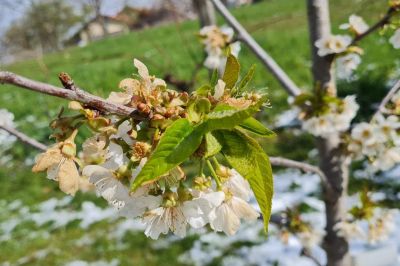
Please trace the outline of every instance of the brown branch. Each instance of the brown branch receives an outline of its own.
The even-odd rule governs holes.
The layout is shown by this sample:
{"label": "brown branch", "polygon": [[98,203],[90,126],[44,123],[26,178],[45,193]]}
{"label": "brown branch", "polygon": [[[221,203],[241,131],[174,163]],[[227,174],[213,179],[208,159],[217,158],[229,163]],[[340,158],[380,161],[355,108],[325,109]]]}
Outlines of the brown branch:
{"label": "brown branch", "polygon": [[310,250],[307,248],[303,247],[300,253],[300,255],[308,258],[312,260],[316,265],[321,266],[323,265],[312,255]]}
{"label": "brown branch", "polygon": [[131,116],[136,119],[143,120],[136,109],[121,105],[112,103],[100,97],[91,94],[84,91],[73,85],[74,89],[69,89],[57,87],[52,85],[40,82],[23,77],[11,72],[4,71],[0,71],[0,83],[5,84],[10,84],[18,86],[26,89],[61,98],[80,102],[86,106],[103,112],[110,113],[118,115],[127,116]]}
{"label": "brown branch", "polygon": [[41,151],[46,151],[47,147],[46,145],[41,143],[34,139],[28,136],[14,128],[2,125],[0,125],[0,129],[1,129],[7,132],[16,137],[22,142],[25,144],[29,145]]}
{"label": "brown branch", "polygon": [[387,111],[387,109],[385,107],[393,97],[400,88],[400,81],[399,79],[389,91],[381,102],[377,110],[373,116],[371,120],[373,120],[381,113],[386,113]]}
{"label": "brown branch", "polygon": [[328,181],[326,176],[321,170],[321,169],[313,165],[306,163],[296,161],[280,157],[270,157],[270,161],[271,165],[276,166],[291,168],[293,168],[301,170],[305,172],[309,172],[317,174],[320,177],[322,185],[329,191],[332,189],[329,182]]}
{"label": "brown branch", "polygon": [[353,40],[351,44],[352,45],[353,45],[360,41],[370,34],[384,26],[389,23],[392,16],[396,13],[397,9],[396,9],[392,7],[390,8],[389,8],[385,15],[377,22],[373,25],[366,31],[363,33],[356,36]]}

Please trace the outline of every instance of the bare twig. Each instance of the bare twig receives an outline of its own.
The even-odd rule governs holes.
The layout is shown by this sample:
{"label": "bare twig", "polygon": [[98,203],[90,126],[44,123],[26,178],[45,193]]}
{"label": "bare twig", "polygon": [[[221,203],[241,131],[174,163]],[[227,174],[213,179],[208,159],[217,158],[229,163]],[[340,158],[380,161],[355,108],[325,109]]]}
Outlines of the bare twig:
{"label": "bare twig", "polygon": [[377,110],[373,116],[371,120],[373,120],[381,113],[386,113],[386,109],[385,107],[393,97],[400,88],[400,81],[399,79],[389,91],[381,102]]}
{"label": "bare twig", "polygon": [[300,90],[290,78],[273,59],[254,39],[229,11],[220,0],[211,0],[218,12],[223,16],[226,21],[239,35],[239,39],[243,41],[253,52],[267,68],[280,83],[287,92],[291,95],[296,96],[300,94]]}
{"label": "bare twig", "polygon": [[300,255],[308,258],[312,260],[316,265],[321,266],[323,265],[312,255],[310,250],[307,248],[303,248],[300,253]]}
{"label": "bare twig", "polygon": [[52,85],[40,82],[23,77],[11,72],[4,71],[0,71],[0,83],[11,84],[30,90],[57,97],[80,102],[91,108],[93,108],[103,112],[106,112],[119,115],[131,116],[137,119],[144,119],[139,116],[136,109],[121,105],[112,103],[100,97],[93,95],[82,90],[78,88],[74,85],[74,89],[69,89],[57,87]]}
{"label": "bare twig", "polygon": [[363,39],[370,34],[379,29],[390,22],[391,17],[394,15],[397,10],[394,8],[389,8],[385,15],[377,22],[368,29],[368,30],[361,34],[355,37],[352,42],[351,45],[353,45]]}
{"label": "bare twig", "polygon": [[270,157],[270,163],[274,166],[279,166],[283,167],[299,169],[305,172],[309,172],[317,174],[320,177],[322,185],[330,191],[332,189],[329,184],[330,184],[327,179],[325,175],[321,170],[321,169],[316,166],[306,163],[296,161],[280,157]]}
{"label": "bare twig", "polygon": [[47,146],[28,136],[14,128],[2,125],[0,125],[0,129],[4,130],[10,134],[15,136],[16,137],[22,142],[35,148],[41,151],[45,151],[47,148]]}

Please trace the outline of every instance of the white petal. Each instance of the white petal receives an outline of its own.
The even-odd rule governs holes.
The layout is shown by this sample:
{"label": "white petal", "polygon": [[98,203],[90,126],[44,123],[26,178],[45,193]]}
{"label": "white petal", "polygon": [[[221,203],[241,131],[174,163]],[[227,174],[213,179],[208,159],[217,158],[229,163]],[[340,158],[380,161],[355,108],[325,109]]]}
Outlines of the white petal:
{"label": "white petal", "polygon": [[134,59],[134,65],[138,70],[139,75],[143,78],[146,79],[150,78],[149,77],[149,72],[146,66],[140,61],[136,59]]}

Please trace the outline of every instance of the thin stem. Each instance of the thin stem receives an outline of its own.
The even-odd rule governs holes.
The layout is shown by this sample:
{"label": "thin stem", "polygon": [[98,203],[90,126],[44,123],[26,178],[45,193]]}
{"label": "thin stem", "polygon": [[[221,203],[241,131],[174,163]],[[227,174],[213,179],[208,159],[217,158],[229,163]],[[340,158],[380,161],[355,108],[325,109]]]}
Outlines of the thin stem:
{"label": "thin stem", "polygon": [[219,168],[221,167],[218,161],[214,155],[212,158],[212,159],[217,169],[221,169]]}
{"label": "thin stem", "polygon": [[374,120],[380,113],[384,113],[386,110],[385,106],[389,103],[389,101],[393,98],[397,91],[399,91],[400,87],[400,80],[398,80],[395,84],[389,91],[381,102],[377,110],[373,116],[371,120]]}
{"label": "thin stem", "polygon": [[394,8],[389,8],[385,15],[377,22],[368,29],[368,30],[361,34],[355,37],[352,42],[351,45],[353,45],[355,44],[370,34],[379,29],[390,22],[391,17],[395,14],[397,10]]}
{"label": "thin stem", "polygon": [[203,176],[204,172],[204,158],[201,158],[200,160],[199,169],[198,176]]}
{"label": "thin stem", "polygon": [[208,159],[207,161],[207,165],[210,171],[212,176],[215,180],[217,185],[217,189],[220,190],[222,189],[222,183],[220,179],[216,173],[210,161]]}
{"label": "thin stem", "polygon": [[47,146],[28,136],[14,128],[9,127],[2,125],[0,125],[0,129],[4,130],[10,134],[15,136],[16,137],[22,142],[31,146],[41,151],[45,151],[47,150]]}

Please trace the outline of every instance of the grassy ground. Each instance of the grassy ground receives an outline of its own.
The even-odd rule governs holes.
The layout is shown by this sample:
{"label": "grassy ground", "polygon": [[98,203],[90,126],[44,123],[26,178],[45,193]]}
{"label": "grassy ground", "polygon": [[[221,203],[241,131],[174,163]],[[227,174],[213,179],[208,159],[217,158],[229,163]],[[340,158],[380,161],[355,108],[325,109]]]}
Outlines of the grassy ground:
{"label": "grassy ground", "polygon": [[[198,30],[198,21],[191,21],[178,24],[171,24],[111,38],[93,43],[83,48],[71,48],[61,52],[47,55],[41,60],[29,60],[2,67],[7,70],[32,78],[58,85],[57,74],[62,71],[68,72],[79,86],[101,96],[107,96],[110,90],[115,89],[119,80],[130,75],[134,71],[132,60],[135,56],[147,64],[151,72],[161,77],[168,73],[179,79],[188,80],[192,77],[192,69],[201,59],[202,52],[195,35]],[[28,223],[17,227],[14,232],[13,238],[1,244],[0,261],[16,262],[18,258],[49,245],[56,247],[61,253],[49,255],[44,260],[29,262],[33,265],[58,265],[76,258],[92,261],[101,257],[109,260],[116,256],[121,260],[122,265],[127,265],[135,261],[135,265],[176,265],[176,256],[184,250],[189,240],[173,245],[168,252],[155,251],[151,246],[152,242],[139,233],[132,233],[124,239],[127,245],[126,249],[118,250],[102,234],[103,229],[107,235],[108,225],[102,222],[85,231],[74,225],[51,231],[51,239],[24,240],[24,233],[28,230],[45,230],[47,227],[38,227]],[[235,15],[263,47],[268,51],[299,86],[308,90],[311,83],[309,49],[305,1],[295,0],[266,0],[254,5],[234,10]],[[52,197],[62,197],[54,183],[44,179],[43,174],[33,175],[23,163],[26,157],[32,158],[36,151],[16,143],[11,152],[15,158],[10,167],[0,166],[0,195],[5,204],[20,198],[25,206],[34,208],[37,203]],[[7,108],[15,114],[19,129],[45,143],[52,143],[47,139],[50,132],[46,124],[56,115],[61,106],[67,106],[65,101],[8,86],[1,86],[0,108]],[[366,53],[358,73],[362,79],[369,79],[371,72],[385,77],[392,74],[396,63],[394,59],[400,55],[386,42],[377,33],[361,43]],[[346,22],[349,15],[353,13],[364,16],[369,23],[376,21],[385,10],[386,0],[336,0],[331,2],[333,26],[336,33],[339,25]],[[258,64],[254,87],[268,87],[273,108],[265,110],[264,115],[267,122],[280,111],[287,108],[287,96],[270,74],[263,68],[247,48],[243,47],[240,57],[242,69],[246,69],[253,63]],[[296,145],[290,136],[283,135],[265,147],[273,154],[288,155],[295,158],[304,157],[304,146],[309,146],[310,138],[301,139],[302,145]],[[75,241],[85,234],[89,234],[97,238],[95,246],[89,246],[82,248],[73,248]],[[201,70],[196,79],[196,86],[201,85],[207,77],[207,70]],[[85,200],[92,200],[93,196],[79,195],[73,207],[79,209],[80,203]],[[0,223],[6,221],[12,214],[2,210],[0,217]],[[359,89],[361,93],[373,88],[367,86]]]}

